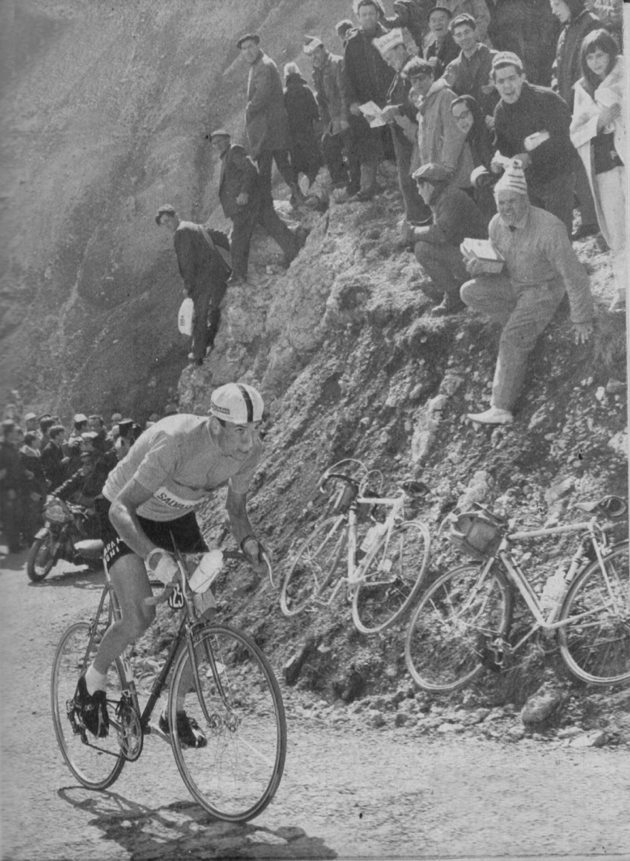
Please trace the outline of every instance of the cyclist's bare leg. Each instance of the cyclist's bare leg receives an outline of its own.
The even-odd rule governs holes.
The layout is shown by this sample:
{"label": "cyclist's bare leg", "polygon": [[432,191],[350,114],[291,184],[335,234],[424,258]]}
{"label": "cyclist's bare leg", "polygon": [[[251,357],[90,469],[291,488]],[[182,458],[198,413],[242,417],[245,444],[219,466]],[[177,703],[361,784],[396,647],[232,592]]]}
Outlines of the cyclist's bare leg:
{"label": "cyclist's bare leg", "polygon": [[143,634],[155,619],[155,607],[145,604],[145,598],[153,596],[144,561],[136,554],[128,554],[117,560],[110,568],[110,576],[121,610],[122,618],[112,624],[105,634],[95,656],[92,666],[97,673],[105,675],[110,665],[126,648]]}

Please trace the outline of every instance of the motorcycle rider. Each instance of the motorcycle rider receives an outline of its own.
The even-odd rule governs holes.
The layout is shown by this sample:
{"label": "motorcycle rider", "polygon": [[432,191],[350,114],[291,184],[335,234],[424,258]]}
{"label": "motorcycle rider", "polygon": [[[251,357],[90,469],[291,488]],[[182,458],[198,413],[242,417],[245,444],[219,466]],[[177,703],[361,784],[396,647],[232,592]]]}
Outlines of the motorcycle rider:
{"label": "motorcycle rider", "polygon": [[[107,671],[112,662],[149,627],[155,617],[155,607],[145,602],[152,596],[149,573],[167,585],[179,577],[179,568],[171,552],[176,548],[183,553],[203,552],[207,549],[193,510],[216,490],[227,485],[226,508],[234,538],[257,574],[265,573],[264,549],[256,538],[246,510],[247,493],[262,455],[262,444],[258,434],[264,406],[260,393],[250,385],[231,383],[215,389],[211,396],[209,418],[192,415],[176,415],[163,419],[145,431],[109,476],[97,505],[101,526],[105,558],[122,613],[104,635],[92,663],[79,680],[75,697],[87,730],[99,737],[107,736],[109,723],[106,705]],[[182,703],[178,702],[176,731],[182,744],[192,747],[204,747],[207,742],[197,723],[186,715]],[[159,724],[163,732],[171,732],[166,714],[162,713]]]}

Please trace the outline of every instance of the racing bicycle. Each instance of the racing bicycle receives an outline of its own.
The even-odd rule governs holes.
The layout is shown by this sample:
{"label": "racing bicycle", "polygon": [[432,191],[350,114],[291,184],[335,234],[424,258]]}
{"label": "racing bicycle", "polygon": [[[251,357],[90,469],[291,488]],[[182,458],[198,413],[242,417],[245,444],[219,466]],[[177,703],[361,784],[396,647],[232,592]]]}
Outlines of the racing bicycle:
{"label": "racing bicycle", "polygon": [[[128,649],[109,670],[106,696],[111,725],[107,737],[98,739],[86,729],[74,698],[79,677],[87,669],[106,630],[121,613],[106,564],[106,580],[94,618],[74,623],[65,631],[57,647],[52,671],[52,713],[57,740],[68,768],[87,789],[104,790],[115,782],[127,762],[135,762],[142,753],[145,736],[154,735],[170,743],[182,779],[197,802],[217,819],[242,823],[260,814],[273,798],[283,773],[287,741],[285,713],[280,689],[270,664],[254,640],[236,627],[212,622],[203,616],[215,605],[210,584],[218,574],[224,559],[244,560],[243,554],[215,549],[202,556],[176,556],[180,572],[180,581],[147,601],[154,604],[166,600],[173,609],[182,609],[182,619],[161,670],[154,680],[143,709],[140,705],[137,685]],[[206,747],[189,748],[180,740],[176,728],[167,736],[152,719],[153,710],[165,686],[168,674],[172,673],[168,701],[168,726],[177,728],[178,699],[207,737]],[[195,594],[187,580],[187,573],[195,564],[200,570],[210,556],[213,575]]]}
{"label": "racing bicycle", "polygon": [[[454,568],[438,578],[423,595],[409,622],[405,644],[405,658],[408,671],[421,689],[434,692],[451,692],[470,683],[487,666],[504,667],[508,658],[539,630],[551,637],[557,633],[561,655],[569,670],[580,680],[598,686],[630,681],[630,586],[628,564],[628,540],[612,543],[610,533],[616,520],[628,510],[623,498],[609,496],[595,502],[578,503],[574,508],[591,515],[586,521],[525,531],[509,531],[505,520],[478,504],[474,511],[448,514],[451,541],[476,561]],[[547,582],[540,598],[513,553],[513,543],[573,533],[579,534],[579,542],[566,571],[561,567]],[[510,643],[514,588],[519,592],[534,621],[518,642]]]}
{"label": "racing bicycle", "polygon": [[[345,461],[325,471],[318,484],[322,493],[336,494],[331,514],[318,521],[309,536],[289,557],[289,563],[281,590],[280,601],[282,612],[289,617],[307,609],[314,610],[322,606],[330,606],[345,584],[352,607],[352,618],[357,629],[364,634],[373,634],[384,630],[405,613],[421,589],[430,556],[431,542],[429,530],[422,521],[405,519],[405,504],[428,490],[420,481],[404,481],[395,497],[387,497],[373,489],[374,482],[383,480],[378,470],[368,471],[359,461]],[[359,464],[358,475],[352,476],[343,467],[346,463]]]}

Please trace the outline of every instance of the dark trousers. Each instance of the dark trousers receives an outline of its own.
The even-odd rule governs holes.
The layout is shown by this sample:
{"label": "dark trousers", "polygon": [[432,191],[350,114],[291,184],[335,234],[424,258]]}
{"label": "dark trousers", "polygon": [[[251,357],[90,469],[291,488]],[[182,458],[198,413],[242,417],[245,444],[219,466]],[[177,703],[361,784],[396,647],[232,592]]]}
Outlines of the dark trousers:
{"label": "dark trousers", "polygon": [[394,127],[391,131],[396,161],[399,184],[403,199],[406,220],[410,222],[420,222],[428,219],[431,215],[430,207],[424,202],[419,193],[416,182],[412,178],[410,172],[414,144],[406,138]]}
{"label": "dark trousers", "polygon": [[0,491],[0,503],[2,514],[2,523],[4,536],[8,547],[9,552],[18,552],[20,548],[20,507],[17,491],[5,490]]}
{"label": "dark trousers", "polygon": [[262,151],[256,159],[260,177],[260,189],[263,201],[272,201],[272,168],[274,160],[279,172],[288,186],[293,189],[297,181],[297,176],[290,163],[288,149],[282,149],[284,150]]}
{"label": "dark trousers", "polygon": [[351,192],[357,192],[360,186],[360,162],[349,129],[334,135],[326,131],[322,138],[322,148],[325,162],[330,174],[332,183],[337,186],[348,185]]}
{"label": "dark trousers", "polygon": [[573,174],[564,173],[557,176],[543,184],[530,185],[530,200],[535,206],[540,206],[560,219],[565,225],[570,237],[572,232],[574,189],[574,179]]}
{"label": "dark trousers", "polygon": [[285,262],[289,263],[293,260],[299,251],[299,244],[298,239],[276,212],[271,198],[265,200],[252,202],[243,207],[242,211],[231,217],[233,225],[230,242],[231,246],[233,278],[247,278],[247,272],[250,246],[252,234],[255,226],[258,222],[270,237],[279,245],[285,256]]}
{"label": "dark trousers", "polygon": [[226,289],[225,281],[212,288],[208,285],[203,285],[190,294],[194,305],[193,328],[191,339],[191,351],[193,360],[201,360],[205,358],[208,347],[212,347],[220,321],[220,304]]}

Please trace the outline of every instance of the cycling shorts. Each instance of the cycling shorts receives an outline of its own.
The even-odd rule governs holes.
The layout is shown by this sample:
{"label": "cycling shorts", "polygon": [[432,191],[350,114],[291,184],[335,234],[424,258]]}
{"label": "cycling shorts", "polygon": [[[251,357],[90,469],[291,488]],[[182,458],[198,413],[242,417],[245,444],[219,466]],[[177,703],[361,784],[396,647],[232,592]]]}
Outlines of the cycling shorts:
{"label": "cycling shorts", "polygon": [[[201,534],[194,512],[191,511],[180,517],[169,521],[153,521],[137,515],[140,526],[149,539],[158,547],[171,552],[176,548],[183,553],[205,553],[208,548]],[[111,504],[108,500],[101,496],[95,499],[95,506],[99,520],[101,539],[104,545],[104,558],[108,568],[125,555],[138,555],[119,536],[109,518],[109,511]]]}

